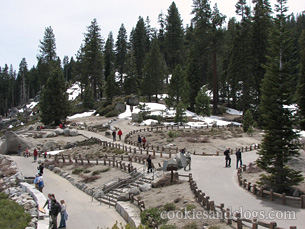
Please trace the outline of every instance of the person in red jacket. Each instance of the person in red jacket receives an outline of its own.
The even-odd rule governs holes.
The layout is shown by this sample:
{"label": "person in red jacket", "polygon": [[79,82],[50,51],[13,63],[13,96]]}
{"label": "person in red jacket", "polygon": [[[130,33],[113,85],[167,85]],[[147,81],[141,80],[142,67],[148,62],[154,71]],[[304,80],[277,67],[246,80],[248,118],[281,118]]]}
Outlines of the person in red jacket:
{"label": "person in red jacket", "polygon": [[36,148],[35,148],[33,153],[34,159],[35,163],[36,162],[38,154],[38,152]]}
{"label": "person in red jacket", "polygon": [[120,128],[118,132],[119,140],[121,140],[122,132]]}

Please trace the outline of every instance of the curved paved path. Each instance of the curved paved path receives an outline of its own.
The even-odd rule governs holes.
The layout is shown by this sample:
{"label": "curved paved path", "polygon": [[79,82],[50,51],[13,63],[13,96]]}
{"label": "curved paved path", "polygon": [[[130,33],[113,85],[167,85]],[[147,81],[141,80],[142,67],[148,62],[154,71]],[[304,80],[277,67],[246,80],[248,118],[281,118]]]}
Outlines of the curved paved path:
{"label": "curved paved path", "polygon": [[[92,203],[92,198],[71,184],[70,182],[45,168],[43,178],[44,176],[45,187],[43,191],[46,197],[48,193],[54,193],[57,200],[65,199],[67,206],[67,211],[69,215],[67,223],[67,228],[93,228],[91,229],[101,228],[112,227],[116,221],[126,224],[124,219],[119,215],[113,207],[110,208],[104,204],[100,205],[99,201],[93,200]],[[24,176],[34,176],[37,172],[37,168],[38,164],[33,162],[32,158],[27,158],[15,156],[11,156],[12,160],[16,162],[19,169]],[[58,216],[58,225],[60,221],[60,216]]]}
{"label": "curved paved path", "polygon": [[[196,156],[192,155],[192,169],[191,171],[199,189],[207,195],[205,196],[210,196],[210,200],[214,200],[216,205],[220,205],[220,203],[224,203],[225,208],[231,208],[233,213],[235,211],[243,212],[245,217],[250,214],[254,217],[254,214],[260,214],[262,221],[269,222],[275,221],[279,227],[288,228],[291,226],[295,226],[299,229],[305,228],[305,209],[295,208],[266,201],[256,197],[239,186],[237,179],[236,160],[235,155],[231,156],[232,159],[231,168],[225,168],[225,163],[224,156],[214,156],[208,157]],[[244,165],[256,160],[258,156],[255,151],[242,153]],[[278,219],[274,217],[277,213],[282,218],[284,213],[288,219],[289,214],[296,215],[296,219],[291,220],[285,219]]]}

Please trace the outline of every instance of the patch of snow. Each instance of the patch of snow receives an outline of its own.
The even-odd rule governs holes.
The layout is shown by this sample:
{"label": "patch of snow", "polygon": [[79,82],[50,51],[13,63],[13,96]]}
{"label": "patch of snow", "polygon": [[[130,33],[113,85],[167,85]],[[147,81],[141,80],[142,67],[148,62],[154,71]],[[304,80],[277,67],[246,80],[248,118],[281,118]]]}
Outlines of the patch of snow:
{"label": "patch of snow", "polygon": [[68,116],[67,119],[73,119],[77,118],[86,117],[93,115],[96,111],[94,110],[95,111],[83,112],[85,113],[76,114],[72,116]]}
{"label": "patch of snow", "polygon": [[26,105],[27,108],[30,109],[34,108],[38,103],[39,102],[31,102],[31,103]]}
{"label": "patch of snow", "polygon": [[144,124],[144,126],[153,124],[157,124],[159,122],[156,120],[150,119],[146,119],[148,120],[144,120],[141,124],[140,122],[140,126],[143,126]]}
{"label": "patch of snow", "polygon": [[226,113],[233,115],[243,115],[243,112],[241,111],[235,110],[237,109],[227,108],[226,111]]}
{"label": "patch of snow", "polygon": [[49,155],[55,155],[63,151],[66,151],[64,150],[58,150],[54,151],[49,151],[48,150],[47,155],[51,154]]}
{"label": "patch of snow", "polygon": [[75,82],[68,90],[67,88],[67,92],[69,96],[69,100],[75,100],[77,96],[81,93],[80,82]]}
{"label": "patch of snow", "polygon": [[10,129],[14,127],[12,126],[11,124],[8,128]]}

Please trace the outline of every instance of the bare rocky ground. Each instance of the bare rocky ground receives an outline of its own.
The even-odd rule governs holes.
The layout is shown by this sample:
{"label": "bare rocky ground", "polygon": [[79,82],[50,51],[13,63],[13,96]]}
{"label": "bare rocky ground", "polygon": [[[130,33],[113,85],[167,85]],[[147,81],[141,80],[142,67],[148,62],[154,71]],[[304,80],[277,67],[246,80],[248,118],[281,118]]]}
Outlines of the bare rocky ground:
{"label": "bare rocky ground", "polygon": [[[141,132],[140,137],[145,136],[148,144],[152,144],[155,146],[176,148],[180,149],[185,148],[191,152],[196,151],[196,154],[216,154],[217,150],[222,155],[223,151],[228,147],[234,149],[261,143],[262,135],[257,131],[251,136],[242,132],[240,128],[232,128],[226,129],[210,128],[204,129],[167,130],[151,132]],[[183,182],[180,184],[176,184],[168,187],[152,189],[151,191],[145,193],[141,193],[140,196],[144,201],[147,208],[152,207],[159,207],[163,206],[167,203],[172,203],[176,201],[176,211],[184,208],[188,205],[194,205],[196,209],[204,210],[197,204],[191,191],[188,182]],[[91,176],[94,171],[104,171],[99,173],[95,180],[86,184],[91,188],[95,188],[115,177],[121,177],[127,174],[115,168],[107,169],[107,166],[100,165],[96,166],[85,167],[81,175],[71,173],[80,167],[73,165],[59,166],[70,173],[76,180],[83,181],[86,177]],[[68,150],[62,153],[72,155],[76,154],[89,155],[100,156],[106,153],[111,156],[114,152],[108,151],[97,145],[90,146],[81,146]],[[69,142],[81,141],[87,139],[83,136],[79,135],[74,137],[57,137],[41,139],[28,138],[35,145],[52,141],[64,145]],[[148,128],[144,126],[131,125],[129,119],[120,119],[112,121],[111,125],[123,130],[123,138],[128,132],[142,128]],[[86,117],[70,120],[70,123],[75,122],[86,123],[86,127],[93,127],[110,121],[110,118],[98,117]],[[305,176],[304,164],[305,160],[304,151],[301,151],[301,157],[291,163],[292,165],[301,170]],[[184,225],[195,221],[186,221],[178,220],[170,220],[167,224],[175,224],[180,228]],[[258,180],[259,173],[244,174],[246,179],[255,181]],[[152,160],[155,164],[163,162],[164,158],[157,157]],[[210,221],[203,221],[211,225],[216,225],[220,222],[217,219]],[[137,133],[129,138],[136,142],[138,135]],[[305,191],[305,183],[298,186],[300,190]],[[176,136],[171,138],[169,134],[170,131],[175,133]],[[198,226],[203,224],[202,220],[197,222]],[[222,224],[220,228],[226,228],[226,225]],[[106,134],[104,132],[100,132],[101,136]],[[123,141],[117,141],[123,144]],[[109,137],[109,141],[113,140]]]}

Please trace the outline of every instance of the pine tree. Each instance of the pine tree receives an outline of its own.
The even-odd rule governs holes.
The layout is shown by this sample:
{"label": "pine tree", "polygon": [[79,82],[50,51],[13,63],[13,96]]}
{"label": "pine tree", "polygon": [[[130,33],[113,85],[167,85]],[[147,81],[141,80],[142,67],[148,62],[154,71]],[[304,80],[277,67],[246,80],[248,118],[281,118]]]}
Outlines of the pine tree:
{"label": "pine tree", "polygon": [[159,49],[157,37],[153,39],[152,47],[149,53],[147,54],[143,71],[143,79],[141,83],[141,88],[142,94],[147,95],[148,97],[148,101],[151,102],[151,96],[155,94],[156,102],[158,102],[158,94],[161,93],[163,87],[163,83],[165,72],[164,66],[164,61]]}
{"label": "pine tree", "polygon": [[122,23],[117,36],[117,40],[115,46],[116,64],[116,68],[120,75],[120,84],[122,87],[123,83],[123,75],[126,74],[126,70],[127,54],[127,35],[126,30],[123,23]]}
{"label": "pine tree", "polygon": [[66,92],[65,82],[62,70],[59,65],[54,68],[54,69],[43,90],[39,104],[41,121],[46,125],[59,125],[63,121],[64,121],[69,114],[71,108],[70,104],[68,100],[68,95]]}
{"label": "pine tree", "polygon": [[299,111],[300,127],[303,130],[305,130],[305,31],[304,29],[299,40],[300,50],[300,57],[301,55],[300,62],[299,81],[298,83],[297,94]]}
{"label": "pine tree", "polygon": [[199,90],[195,100],[196,102],[196,113],[199,115],[205,116],[209,116],[211,115],[210,102],[210,98],[207,94],[207,88],[204,86]]}
{"label": "pine tree", "polygon": [[135,59],[134,60],[136,65],[137,75],[137,87],[139,87],[141,81],[143,76],[143,70],[145,58],[146,55],[149,51],[149,46],[148,42],[149,40],[145,26],[145,25],[144,21],[142,17],[139,17],[135,30],[133,32],[131,37],[133,54]]}
{"label": "pine tree", "polygon": [[45,85],[52,72],[54,66],[57,59],[56,49],[56,45],[55,36],[53,30],[51,26],[47,27],[45,30],[43,41],[40,41],[39,49],[40,55],[37,56],[38,62],[38,66],[40,73],[39,72],[40,78],[40,82],[41,86]]}
{"label": "pine tree", "polygon": [[115,71],[114,67],[115,61],[114,44],[114,42],[112,32],[110,32],[106,41],[104,53],[105,66],[105,70],[104,75],[105,73],[105,79],[107,82],[107,78],[111,73]]}
{"label": "pine tree", "polygon": [[83,50],[84,54],[83,55],[83,65],[82,63],[83,71],[83,77],[86,77],[90,79],[93,93],[93,96],[95,100],[99,98],[99,94],[97,90],[98,86],[102,84],[102,78],[103,66],[102,59],[103,55],[102,54],[103,40],[100,33],[100,28],[97,23],[96,19],[93,19],[87,29],[87,33],[85,35]]}
{"label": "pine tree", "polygon": [[177,65],[175,69],[169,84],[168,87],[168,97],[166,100],[166,104],[168,107],[172,107],[176,108],[181,101],[184,105],[186,108],[189,104],[189,93],[190,89],[185,72],[180,65]]}
{"label": "pine tree", "polygon": [[186,112],[186,108],[185,104],[181,101],[180,101],[177,106],[176,108],[176,112],[174,120],[174,122],[179,124],[182,125],[182,123],[188,122],[187,121]]}
{"label": "pine tree", "polygon": [[[254,99],[255,97],[254,104],[255,108],[259,106],[261,94],[260,89],[262,80],[265,74],[265,70],[263,66],[266,64],[266,58],[268,43],[268,39],[271,27],[272,27],[271,14],[272,12],[270,4],[268,0],[253,0],[254,5],[254,13],[252,25],[252,35],[253,47],[251,55],[253,56],[253,71],[255,76],[254,79]],[[258,109],[253,109],[256,110]]]}
{"label": "pine tree", "polygon": [[184,46],[184,31],[182,25],[182,21],[178,10],[175,3],[173,1],[168,10],[168,14],[166,17],[166,26],[165,31],[166,29],[165,38],[165,44],[166,52],[165,59],[170,73],[174,73],[173,72],[175,68],[178,64],[182,66],[184,65],[184,57],[185,53]]}
{"label": "pine tree", "polygon": [[117,86],[115,80],[115,76],[114,72],[111,72],[107,78],[106,85],[106,91],[107,101],[110,101],[111,102],[114,97],[117,93]]}
{"label": "pine tree", "polygon": [[261,89],[262,93],[260,108],[261,115],[263,123],[264,137],[262,145],[257,162],[258,166],[265,170],[268,174],[262,177],[262,182],[268,184],[276,191],[282,193],[288,188],[301,182],[303,178],[300,171],[296,171],[286,164],[293,158],[299,156],[299,145],[294,142],[298,138],[298,134],[293,130],[294,126],[294,119],[290,110],[284,105],[288,105],[292,102],[291,85],[293,79],[293,75],[291,75],[293,63],[291,59],[292,47],[292,41],[289,37],[289,31],[286,27],[287,16],[285,14],[287,11],[286,0],[278,0],[276,7],[277,16],[274,20],[274,27],[271,33],[270,45],[268,52],[266,68],[266,72]]}
{"label": "pine tree", "polygon": [[94,105],[94,100],[92,91],[91,87],[87,86],[85,89],[83,103],[83,107],[87,109],[93,109]]}

